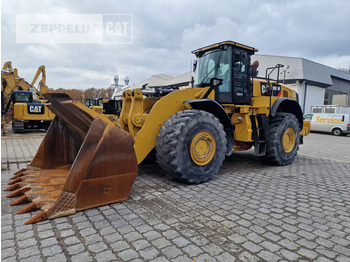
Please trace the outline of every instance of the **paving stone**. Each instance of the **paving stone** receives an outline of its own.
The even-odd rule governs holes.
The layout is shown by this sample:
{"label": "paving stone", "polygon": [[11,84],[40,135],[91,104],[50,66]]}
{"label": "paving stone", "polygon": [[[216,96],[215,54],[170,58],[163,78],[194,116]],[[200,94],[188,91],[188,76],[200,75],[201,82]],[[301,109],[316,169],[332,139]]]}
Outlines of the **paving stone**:
{"label": "paving stone", "polygon": [[5,240],[1,241],[1,249],[5,249],[10,248],[15,246],[15,241],[13,240]]}
{"label": "paving stone", "polygon": [[118,233],[113,233],[109,235],[105,235],[101,233],[101,234],[106,241],[110,243],[112,243],[123,239],[123,237]]}
{"label": "paving stone", "polygon": [[42,239],[47,239],[45,238],[53,237],[55,235],[53,231],[51,230],[45,230],[47,231],[38,232],[38,237]]}
{"label": "paving stone", "polygon": [[350,257],[350,250],[350,246],[348,246],[349,248],[345,247],[341,245],[335,245],[333,248],[333,250],[343,255]]}
{"label": "paving stone", "polygon": [[263,241],[263,242],[258,245],[260,245],[266,249],[274,253],[279,250],[280,250],[281,247],[278,245],[269,241]]}
{"label": "paving stone", "polygon": [[142,235],[137,232],[130,232],[132,233],[125,234],[124,237],[127,241],[131,242],[142,238]]}
{"label": "paving stone", "polygon": [[152,247],[150,247],[139,251],[140,255],[147,261],[149,261],[156,258],[159,254],[159,252],[156,248]]}
{"label": "paving stone", "polygon": [[16,234],[17,238],[17,239],[24,240],[29,238],[33,238],[34,236],[34,231],[26,231],[28,232],[18,233]]}
{"label": "paving stone", "polygon": [[65,256],[65,255],[61,253],[62,254],[57,254],[51,257],[48,257],[46,261],[49,262],[66,262],[68,260]]}
{"label": "paving stone", "polygon": [[119,252],[126,249],[130,248],[130,245],[125,241],[118,241],[118,242],[110,244],[110,245],[114,251]]}
{"label": "paving stone", "polygon": [[94,228],[85,228],[79,231],[79,233],[83,236],[88,236],[94,234],[98,233],[97,232]]}
{"label": "paving stone", "polygon": [[162,237],[160,238],[159,238],[155,240],[152,241],[152,245],[157,248],[160,249],[164,248],[168,246],[172,245],[172,243],[170,241],[163,237]]}
{"label": "paving stone", "polygon": [[159,233],[155,231],[150,231],[146,233],[142,236],[146,237],[149,241],[162,237],[163,236]]}
{"label": "paving stone", "polygon": [[239,234],[233,234],[227,237],[234,242],[234,243],[239,244],[243,243],[248,240],[243,236]]}
{"label": "paving stone", "polygon": [[64,243],[68,245],[68,246],[79,243],[82,241],[77,237],[75,236],[69,236],[71,237],[68,237],[64,239]]}
{"label": "paving stone", "polygon": [[300,255],[298,253],[294,252],[284,249],[283,248],[280,252],[282,256],[288,260],[288,261],[292,261],[296,260],[297,261],[300,257]]}
{"label": "paving stone", "polygon": [[296,242],[288,240],[289,239],[283,239],[279,241],[278,244],[290,250],[294,250],[293,251],[297,250],[300,246],[297,244],[296,243]]}
{"label": "paving stone", "polygon": [[87,252],[84,252],[80,253],[76,255],[75,255],[70,258],[71,262],[78,262],[93,261],[93,257]]}
{"label": "paving stone", "polygon": [[190,256],[193,257],[193,256],[197,256],[204,251],[200,248],[194,245],[188,245],[181,249],[185,252]]}
{"label": "paving stone", "polygon": [[57,254],[62,253],[62,249],[61,246],[55,245],[47,247],[46,247],[41,250],[42,254],[47,257],[48,256],[52,256]]}
{"label": "paving stone", "polygon": [[137,251],[140,250],[144,249],[152,245],[151,244],[149,241],[142,239],[139,240],[135,240],[137,241],[132,242],[132,244]]}
{"label": "paving stone", "polygon": [[190,244],[190,242],[184,238],[182,237],[178,237],[172,240],[175,244],[176,245],[181,248],[181,247],[188,246],[186,245]]}
{"label": "paving stone", "polygon": [[[20,260],[26,258],[36,255],[40,255],[40,252],[38,248],[34,247],[29,247],[27,248],[19,249],[18,253],[18,257]],[[8,250],[2,250],[1,252],[3,257],[3,253],[8,253]],[[14,249],[13,251],[10,253],[14,253]]]}
{"label": "paving stone", "polygon": [[79,243],[80,244],[71,245],[67,247],[67,250],[69,255],[75,255],[80,253],[86,250],[85,249],[85,248],[83,244]]}
{"label": "paving stone", "polygon": [[101,242],[97,242],[97,243],[92,244],[87,247],[89,250],[95,253],[99,253],[109,248],[107,246],[105,243]]}
{"label": "paving stone", "polygon": [[118,252],[118,256],[124,261],[129,261],[138,257],[137,251],[136,253],[135,251],[131,249],[128,249],[123,251],[119,253]]}
{"label": "paving stone", "polygon": [[101,242],[102,240],[102,238],[98,235],[89,235],[91,236],[83,237],[83,238],[86,244],[86,245],[95,244],[93,243]]}
{"label": "paving stone", "polygon": [[179,249],[174,246],[171,246],[167,247],[161,251],[164,256],[169,259],[171,259],[175,258],[180,255],[182,254],[181,250]]}
{"label": "paving stone", "polygon": [[262,260],[256,256],[253,255],[246,251],[245,251],[241,253],[240,253],[238,257],[239,260],[237,261],[248,262],[257,262]]}
{"label": "paving stone", "polygon": [[20,249],[25,248],[32,246],[38,245],[37,244],[37,242],[35,238],[29,238],[31,239],[20,240],[22,241],[17,241],[17,244]]}
{"label": "paving stone", "polygon": [[100,262],[116,261],[116,256],[109,250],[105,250],[105,251],[98,253],[95,257],[96,260]]}
{"label": "paving stone", "polygon": [[42,260],[40,256],[38,255],[34,256],[27,257],[23,259],[21,259],[21,262],[41,262]]}
{"label": "paving stone", "polygon": [[315,259],[317,257],[317,253],[315,251],[306,249],[305,248],[301,248],[301,250],[300,248],[298,252],[301,256],[311,259]]}
{"label": "paving stone", "polygon": [[216,255],[216,260],[219,261],[228,261],[232,262],[236,261],[236,258],[227,252],[225,252],[221,254],[217,256]]}
{"label": "paving stone", "polygon": [[260,257],[266,261],[272,262],[280,260],[280,257],[277,255],[273,253],[268,251],[263,250],[257,254]]}
{"label": "paving stone", "polygon": [[173,230],[166,230],[166,231],[161,233],[168,239],[173,239],[177,237],[179,237],[179,233],[177,231]]}
{"label": "paving stone", "polygon": [[49,237],[51,238],[46,238],[45,241],[41,241],[40,244],[40,245],[42,248],[47,247],[49,246],[58,244],[58,242],[56,238],[57,237]]}
{"label": "paving stone", "polygon": [[249,233],[246,237],[247,239],[255,243],[259,243],[263,241],[265,239],[261,237],[255,233]]}
{"label": "paving stone", "polygon": [[193,258],[193,261],[210,261],[217,262],[218,260],[206,253],[202,254],[201,254],[198,256]]}
{"label": "paving stone", "polygon": [[242,246],[246,249],[253,253],[255,253],[259,252],[262,248],[254,243],[250,241],[246,241],[248,242],[245,242]]}
{"label": "paving stone", "polygon": [[16,253],[15,249],[11,248],[8,248],[1,250],[1,256],[2,260],[6,258],[12,257],[16,255]]}

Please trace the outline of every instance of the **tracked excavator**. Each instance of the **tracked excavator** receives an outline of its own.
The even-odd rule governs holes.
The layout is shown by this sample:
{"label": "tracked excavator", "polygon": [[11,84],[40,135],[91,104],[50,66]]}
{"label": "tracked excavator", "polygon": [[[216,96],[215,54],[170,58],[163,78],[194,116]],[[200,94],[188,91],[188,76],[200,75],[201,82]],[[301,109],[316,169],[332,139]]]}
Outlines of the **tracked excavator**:
{"label": "tracked excavator", "polygon": [[[45,101],[43,95],[48,92],[48,88],[46,85],[46,77],[45,66],[40,66],[37,71],[35,76],[31,84],[26,82],[24,78],[19,77],[17,68],[12,69],[12,64],[10,61],[5,63],[1,71],[2,87],[1,91],[2,113],[2,134],[6,133],[6,123],[12,121],[12,128],[14,132],[23,132],[24,130],[33,128],[38,129],[42,128],[47,129],[54,117],[54,115],[44,104]],[[35,84],[41,74],[41,78],[38,89],[35,88]]]}
{"label": "tracked excavator", "polygon": [[[299,146],[303,141],[303,137],[309,133],[309,123],[304,122],[297,93],[279,82],[270,79],[271,72],[266,72],[266,78],[255,78],[254,68],[251,64],[251,57],[258,49],[231,41],[224,41],[192,51],[196,57],[194,87],[182,90],[128,90],[123,93],[123,103],[118,127],[107,120],[102,120],[99,114],[63,94],[46,94],[50,108],[56,116],[31,163],[25,168],[16,172],[10,183],[10,197],[21,196],[11,204],[32,202],[20,210],[19,213],[42,210],[25,223],[31,223],[75,213],[80,210],[126,200],[136,177],[139,164],[155,149],[158,164],[169,177],[182,182],[195,184],[207,182],[218,172],[226,156],[236,151],[247,150],[254,146],[254,152],[260,160],[275,165],[290,165],[296,157]],[[278,65],[269,70],[279,70],[283,65]]]}

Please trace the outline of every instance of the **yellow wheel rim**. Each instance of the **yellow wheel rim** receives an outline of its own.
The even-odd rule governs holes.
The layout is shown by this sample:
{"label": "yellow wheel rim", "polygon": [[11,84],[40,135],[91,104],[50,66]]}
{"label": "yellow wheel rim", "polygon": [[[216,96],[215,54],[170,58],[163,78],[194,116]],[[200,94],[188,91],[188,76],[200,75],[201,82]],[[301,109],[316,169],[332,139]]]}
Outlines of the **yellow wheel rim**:
{"label": "yellow wheel rim", "polygon": [[283,149],[286,153],[290,153],[293,149],[295,145],[296,137],[296,136],[295,132],[293,128],[289,128],[284,132],[282,140],[283,148]]}
{"label": "yellow wheel rim", "polygon": [[210,132],[205,131],[201,131],[195,135],[191,142],[190,149],[190,154],[192,159],[197,165],[201,165],[202,166],[208,164],[213,158],[215,154],[216,149],[216,145],[215,140],[213,136]]}

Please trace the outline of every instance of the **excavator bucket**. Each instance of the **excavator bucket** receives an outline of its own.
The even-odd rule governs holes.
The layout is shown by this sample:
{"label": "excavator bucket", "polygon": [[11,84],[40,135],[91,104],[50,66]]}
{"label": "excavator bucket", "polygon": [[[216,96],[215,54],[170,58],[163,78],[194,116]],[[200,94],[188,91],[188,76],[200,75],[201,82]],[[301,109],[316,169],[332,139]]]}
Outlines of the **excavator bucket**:
{"label": "excavator bucket", "polygon": [[29,212],[38,209],[43,210],[27,221],[26,225],[44,220],[73,214],[78,211],[117,202],[126,201],[137,174],[137,161],[133,146],[133,141],[130,134],[117,127],[97,113],[83,105],[74,101],[66,94],[51,93],[45,95],[49,102],[48,107],[56,115],[33,160],[27,167],[16,172],[10,183],[10,187],[5,190],[12,191],[7,197],[20,197],[10,204],[14,205],[26,202],[31,202],[17,213]]}

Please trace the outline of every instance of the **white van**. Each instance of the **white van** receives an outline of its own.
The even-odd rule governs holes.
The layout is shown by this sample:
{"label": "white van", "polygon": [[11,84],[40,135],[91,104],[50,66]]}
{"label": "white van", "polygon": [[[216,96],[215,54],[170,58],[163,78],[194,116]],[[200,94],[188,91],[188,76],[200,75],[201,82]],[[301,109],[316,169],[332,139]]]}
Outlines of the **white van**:
{"label": "white van", "polygon": [[324,113],[312,113],[304,115],[304,120],[309,120],[311,121],[311,125],[310,130],[312,131],[329,132],[337,136],[344,135],[346,135],[350,133],[350,114],[336,114],[328,113],[330,114]]}

